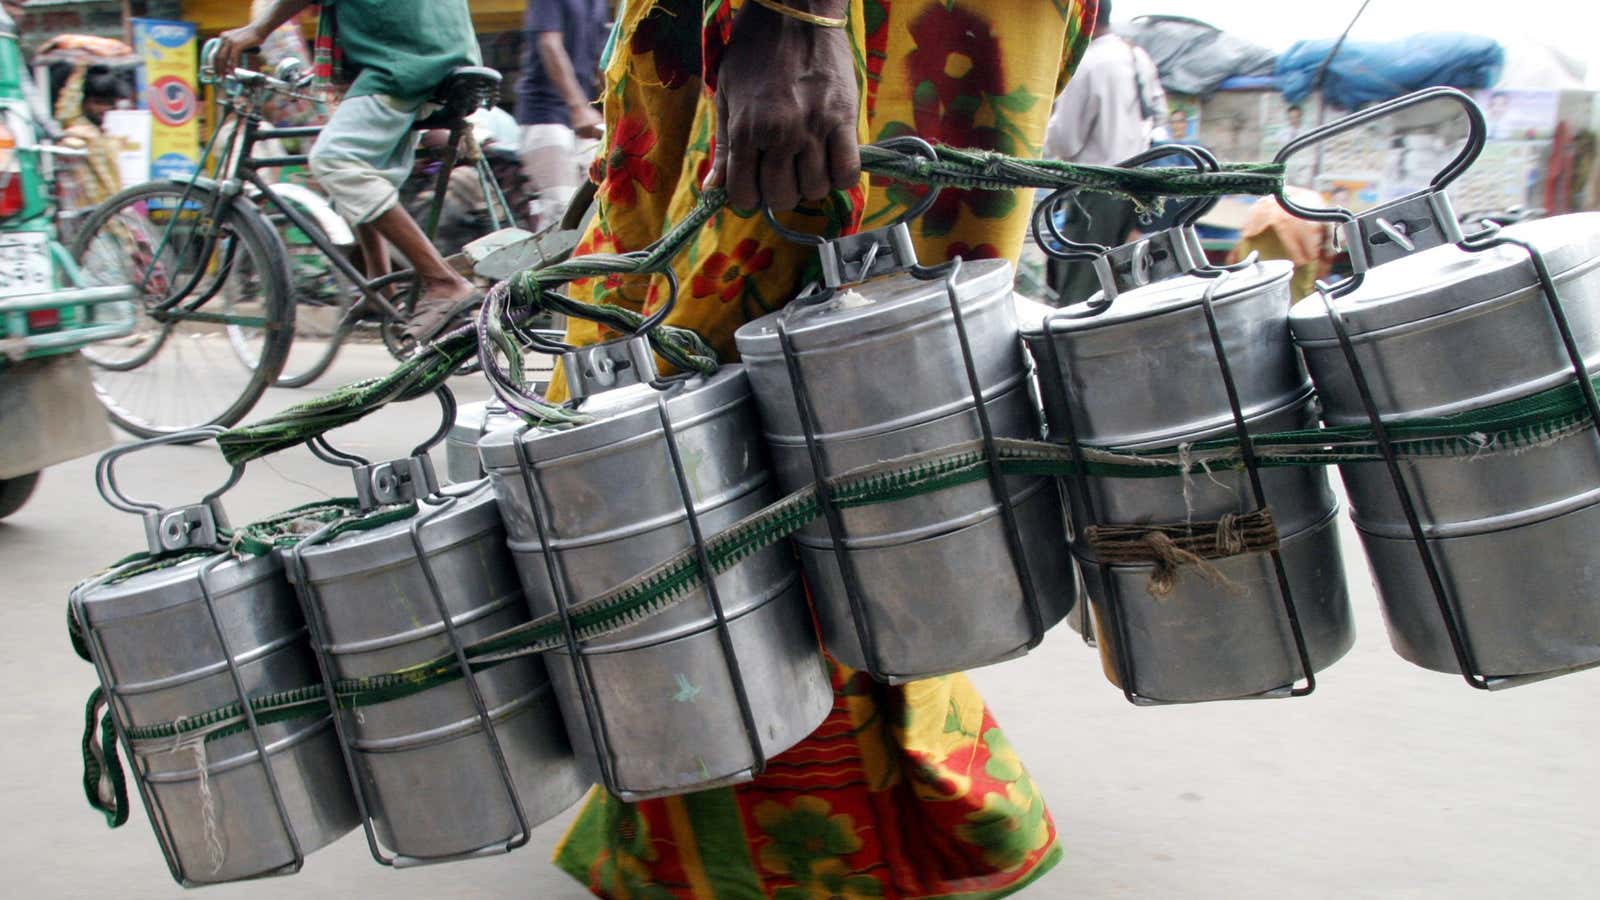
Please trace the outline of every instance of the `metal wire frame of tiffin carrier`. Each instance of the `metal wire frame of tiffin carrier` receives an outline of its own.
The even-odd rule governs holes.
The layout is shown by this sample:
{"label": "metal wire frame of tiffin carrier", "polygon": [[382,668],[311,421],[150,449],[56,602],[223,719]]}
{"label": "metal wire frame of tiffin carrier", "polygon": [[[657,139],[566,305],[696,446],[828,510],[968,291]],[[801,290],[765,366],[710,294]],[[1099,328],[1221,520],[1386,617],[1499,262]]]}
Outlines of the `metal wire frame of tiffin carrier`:
{"label": "metal wire frame of tiffin carrier", "polygon": [[[658,430],[670,480],[711,617],[709,628],[696,627],[684,634],[681,607],[664,634],[656,634],[648,616],[613,636],[624,648],[579,637],[582,597],[569,570],[563,540],[546,511],[557,508],[529,448],[548,435],[531,423],[508,433],[515,471],[484,461],[494,478],[510,478],[527,499],[526,516],[542,562],[528,564],[542,570],[561,629],[562,647],[550,654],[552,670],[569,670],[572,689],[560,692],[574,742],[591,741],[594,774],[609,793],[630,802],[752,780],[765,771],[769,758],[809,734],[832,707],[832,692],[815,633],[804,606],[797,573],[766,599],[737,598],[730,607],[706,542],[707,535],[681,445],[682,425],[675,419],[670,402],[717,383],[718,376],[701,383],[693,373],[660,378],[646,336],[672,311],[679,289],[669,269],[667,300],[627,339],[582,348],[559,346],[572,395],[567,407],[581,413],[584,401],[611,389],[653,389],[651,427]],[[637,684],[619,685],[596,674],[595,657],[644,653],[637,664],[654,668],[655,653],[686,652],[679,641],[696,642],[696,655],[706,653],[706,633],[714,634],[716,655],[728,689],[694,681],[692,667],[678,674],[680,688],[695,700],[679,714],[726,723],[726,701],[732,699],[739,731],[706,736],[725,746],[708,760],[695,750],[699,771],[693,773],[642,759],[641,753],[677,757],[685,749],[635,746],[639,733],[622,740],[613,731],[607,695],[644,718],[674,714],[673,708],[635,706],[658,687],[644,673]],[[746,673],[757,660],[743,655],[783,654],[771,677],[753,685]],[[804,629],[805,636],[761,636],[750,629],[773,626],[769,614],[798,620],[779,623]],[[518,386],[496,383],[496,390],[516,409]],[[575,452],[574,459],[613,445],[601,444]],[[652,522],[660,522],[661,510],[651,508]]]}
{"label": "metal wire frame of tiffin carrier", "polygon": [[[783,320],[778,321],[778,334],[796,400],[796,408],[816,479],[816,495],[821,508],[855,628],[866,659],[866,671],[879,680],[895,683],[940,673],[897,673],[880,651],[874,618],[867,604],[855,561],[847,544],[848,532],[826,481],[828,471],[816,429],[813,400],[791,336]],[[988,482],[1000,509],[1006,544],[1022,596],[1029,630],[1023,645],[1005,658],[1024,655],[1040,645],[1049,626],[1028,563],[1014,505],[1001,470],[993,426],[983,397],[955,284],[962,262],[959,258],[938,266],[912,269],[914,276],[928,281],[943,280],[962,352],[963,367],[971,387],[988,469]]]}
{"label": "metal wire frame of tiffin carrier", "polygon": [[[768,209],[768,224],[789,240],[817,247],[822,258],[823,283],[769,318],[781,359],[827,535],[828,551],[835,565],[861,659],[844,659],[839,647],[829,647],[838,657],[886,683],[898,683],[1018,658],[1039,646],[1048,630],[1067,614],[1077,595],[1077,576],[1069,561],[1059,570],[1036,558],[1041,549],[1025,535],[1017,502],[1007,485],[996,446],[997,433],[989,407],[996,400],[986,397],[958,285],[964,262],[959,258],[931,267],[917,263],[907,223],[927,210],[936,198],[935,189],[887,228],[830,239],[795,231],[780,224]],[[864,584],[849,528],[829,482],[828,442],[820,432],[816,396],[792,332],[792,315],[828,303],[840,289],[899,274],[908,273],[917,280],[941,283],[960,355],[961,370],[985,455],[986,482],[998,512],[1008,567],[1016,581],[1025,630],[1000,653],[979,658],[961,658],[958,650],[943,655],[939,664],[912,672],[883,649],[879,631],[883,612],[877,612]],[[911,150],[934,157],[932,148],[916,138],[901,139]],[[1036,574],[1049,571],[1067,586],[1037,584]],[[994,615],[1005,619],[1016,613],[1002,604],[995,607]],[[741,348],[749,361],[753,353],[744,347],[745,334],[741,331]],[[1045,590],[1062,595],[1047,605]],[[1052,516],[1064,534],[1065,516]],[[764,319],[747,326],[748,330],[765,328]],[[963,635],[949,635],[945,638],[959,645]],[[1026,356],[1018,341],[1016,348],[1025,367]],[[1000,302],[1011,303],[1009,292]]]}
{"label": "metal wire frame of tiffin carrier", "polygon": [[[1246,413],[1215,309],[1216,296],[1236,271],[1251,268],[1254,258],[1230,269],[1211,268],[1192,232],[1192,225],[1214,202],[1203,198],[1184,205],[1173,227],[1117,248],[1083,244],[1067,239],[1056,220],[1057,210],[1074,195],[1071,190],[1058,192],[1035,207],[1033,235],[1049,257],[1093,264],[1104,289],[1080,309],[1067,309],[1046,317],[1042,323],[1043,355],[1055,393],[1069,404],[1082,404],[1064,366],[1060,341],[1066,321],[1097,318],[1111,310],[1122,292],[1185,275],[1210,280],[1199,299],[1218,376],[1225,394],[1233,435],[1238,442],[1252,508],[1241,512],[1240,517],[1269,515],[1270,506]],[[1155,706],[1209,700],[1307,696],[1317,690],[1317,670],[1337,659],[1350,644],[1348,613],[1319,616],[1319,654],[1314,655],[1283,549],[1275,539],[1263,548],[1246,549],[1246,554],[1265,552],[1271,567],[1271,584],[1282,619],[1276,631],[1288,636],[1287,654],[1300,681],[1241,695],[1229,693],[1207,694],[1210,689],[1197,684],[1194,696],[1175,699],[1144,688],[1140,678],[1141,662],[1125,616],[1127,600],[1113,565],[1101,556],[1084,564],[1095,564],[1104,596],[1095,608],[1104,622],[1091,622],[1087,603],[1077,621],[1087,643],[1098,644],[1109,674],[1132,705]],[[1099,511],[1086,467],[1078,465],[1071,479],[1085,520],[1073,523],[1078,530],[1090,532],[1108,525]],[[1216,168],[1216,160],[1202,148],[1180,145],[1158,147],[1125,162],[1125,166],[1145,165],[1177,154],[1201,168]],[[1079,461],[1087,458],[1074,417],[1066,413],[1050,420],[1051,429]],[[1184,591],[1177,595],[1160,603],[1184,603]]]}
{"label": "metal wire frame of tiffin carrier", "polygon": [[[226,484],[194,505],[165,509],[153,503],[130,500],[118,485],[114,463],[127,454],[157,446],[188,443],[216,437],[222,430],[213,428],[152,439],[108,451],[96,467],[97,488],[112,507],[144,518],[150,556],[138,565],[207,554],[192,576],[201,598],[210,632],[223,656],[220,667],[212,663],[181,678],[168,677],[130,686],[117,683],[117,666],[90,607],[100,601],[95,595],[127,572],[121,566],[73,589],[69,606],[103,686],[106,708],[118,741],[133,766],[139,794],[173,879],[185,887],[292,874],[302,869],[307,854],[347,833],[355,824],[349,783],[320,767],[298,773],[292,783],[298,793],[293,812],[274,756],[318,752],[317,734],[330,723],[317,722],[274,742],[265,737],[246,687],[245,665],[263,665],[270,655],[291,649],[294,640],[304,641],[304,628],[249,651],[248,660],[232,645],[218,607],[218,594],[212,583],[213,574],[236,558],[227,551],[227,522],[219,497],[238,482],[244,470],[235,466]],[[250,743],[246,767],[259,768],[269,801],[270,816],[242,807],[250,797],[249,788],[212,781],[237,781],[240,766],[234,759],[212,763],[206,754],[208,728],[162,741],[160,752],[193,753],[203,834],[181,836],[154,783],[163,774],[151,771],[146,758],[158,749],[134,744],[129,735],[135,732],[125,705],[131,694],[180,688],[224,671]],[[262,849],[235,846],[235,840],[267,839],[265,832],[277,832],[283,841],[282,856],[235,868],[232,861]],[[250,562],[273,571],[268,580],[282,580],[281,564],[269,555]],[[208,854],[209,871],[187,856],[197,845]],[[116,767],[112,747],[90,748],[85,748]],[[114,826],[126,820],[125,809],[111,821]],[[215,704],[196,703],[196,713]],[[220,765],[226,768],[213,776],[209,770]]]}
{"label": "metal wire frame of tiffin carrier", "polygon": [[[491,708],[479,676],[470,665],[461,629],[480,622],[482,609],[495,609],[493,598],[484,598],[490,606],[453,614],[424,538],[429,526],[461,507],[462,497],[441,493],[427,453],[447,435],[458,411],[452,392],[442,387],[436,393],[444,413],[438,430],[403,459],[377,464],[334,448],[320,435],[307,442],[315,455],[328,463],[353,469],[360,515],[367,516],[394,505],[416,504],[416,512],[404,521],[412,560],[422,576],[430,603],[455,664],[478,727],[464,733],[452,722],[416,733],[367,742],[356,731],[363,711],[335,707],[334,722],[371,856],[382,865],[401,868],[501,855],[528,845],[533,827],[580,799],[582,789],[562,734],[558,742],[567,773],[559,761],[525,758],[539,749],[518,748],[523,769],[537,763],[548,781],[566,783],[534,786],[553,793],[537,821],[530,812],[515,774],[503,729],[511,716],[534,716],[541,707],[521,708],[551,691],[547,680],[497,711]],[[385,796],[384,785],[395,788],[394,778],[380,778],[375,767],[406,751],[427,753],[440,743],[446,748],[475,733],[481,736],[488,750],[494,782],[465,809],[457,807],[454,813],[475,812],[470,822],[425,815],[429,796],[409,790],[402,796]],[[336,537],[347,522],[334,521],[307,536],[283,553],[312,635],[324,691],[329,698],[338,698],[340,649],[307,554]],[[509,830],[502,835],[469,837],[454,831],[494,819],[505,820]],[[452,771],[457,788],[472,789],[473,785],[459,783],[487,772]],[[357,642],[357,646],[390,646],[404,634]],[[503,791],[505,806],[497,810],[477,804]],[[428,833],[418,833],[416,823],[396,823],[402,816],[427,821]],[[394,846],[387,846],[379,833],[379,809]],[[450,848],[421,851],[424,842]],[[501,669],[489,678],[516,673]],[[524,660],[517,665],[538,665],[538,660]],[[413,759],[432,768],[440,763]],[[358,759],[357,749],[373,744]],[[457,759],[454,766],[464,766],[469,760]],[[559,720],[549,724],[560,732]]]}
{"label": "metal wire frame of tiffin carrier", "polygon": [[[1509,245],[1526,253],[1534,275],[1534,281],[1580,393],[1590,429],[1600,438],[1600,402],[1545,253],[1531,242],[1506,233],[1490,222],[1478,232],[1464,236],[1445,189],[1471,167],[1486,145],[1487,129],[1482,111],[1470,97],[1452,88],[1432,88],[1359,112],[1306,135],[1284,147],[1275,161],[1281,162],[1305,148],[1380,119],[1426,103],[1441,101],[1456,103],[1464,110],[1469,132],[1461,150],[1425,189],[1358,214],[1342,209],[1308,209],[1281,195],[1279,202],[1297,217],[1338,225],[1352,259],[1353,275],[1336,283],[1319,282],[1315,301],[1336,342],[1340,356],[1380,454],[1384,471],[1414,550],[1457,671],[1473,689],[1492,691],[1541,681],[1600,665],[1600,659],[1569,660],[1545,671],[1510,673],[1486,672],[1479,644],[1491,640],[1504,647],[1483,621],[1474,629],[1471,608],[1462,602],[1462,587],[1441,562],[1433,542],[1449,538],[1431,538],[1418,501],[1418,488],[1408,482],[1399,452],[1374,390],[1374,382],[1357,351],[1350,321],[1335,302],[1362,288],[1374,268],[1439,248],[1453,247],[1475,256]],[[1444,666],[1408,653],[1395,620],[1394,603],[1375,562],[1374,571],[1397,650],[1419,664],[1444,671]],[[1566,637],[1575,645],[1594,639],[1596,621],[1591,615],[1587,632]],[[1504,602],[1518,603],[1511,595]]]}

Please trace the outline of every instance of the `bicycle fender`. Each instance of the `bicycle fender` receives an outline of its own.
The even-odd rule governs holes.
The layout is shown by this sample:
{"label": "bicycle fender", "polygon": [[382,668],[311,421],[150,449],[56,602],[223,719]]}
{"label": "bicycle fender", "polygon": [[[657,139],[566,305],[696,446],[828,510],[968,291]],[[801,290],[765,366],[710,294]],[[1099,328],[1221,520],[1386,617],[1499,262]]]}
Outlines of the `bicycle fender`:
{"label": "bicycle fender", "polygon": [[310,216],[336,246],[343,248],[354,247],[356,240],[352,228],[331,206],[327,200],[316,192],[302,185],[290,183],[269,184],[270,189],[275,196]]}

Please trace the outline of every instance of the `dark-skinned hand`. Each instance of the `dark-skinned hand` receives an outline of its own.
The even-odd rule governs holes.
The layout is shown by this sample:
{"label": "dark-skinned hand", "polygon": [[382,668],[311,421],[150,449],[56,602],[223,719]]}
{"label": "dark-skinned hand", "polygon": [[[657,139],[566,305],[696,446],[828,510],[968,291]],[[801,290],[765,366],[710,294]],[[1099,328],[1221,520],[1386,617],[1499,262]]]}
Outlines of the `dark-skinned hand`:
{"label": "dark-skinned hand", "polygon": [[219,78],[231,75],[239,65],[246,51],[259,47],[265,39],[265,35],[253,24],[222,32],[219,36],[219,43],[213,59],[214,70]]}
{"label": "dark-skinned hand", "polygon": [[[845,29],[814,26],[751,3],[739,11],[717,75],[715,154],[706,187],[726,186],[729,204],[737,210],[757,210],[764,203],[776,211],[792,210],[801,200],[822,201],[832,189],[847,190],[858,182],[860,171],[857,128],[860,101],[851,46]],[[789,6],[831,16],[842,15],[843,2],[789,0]]]}

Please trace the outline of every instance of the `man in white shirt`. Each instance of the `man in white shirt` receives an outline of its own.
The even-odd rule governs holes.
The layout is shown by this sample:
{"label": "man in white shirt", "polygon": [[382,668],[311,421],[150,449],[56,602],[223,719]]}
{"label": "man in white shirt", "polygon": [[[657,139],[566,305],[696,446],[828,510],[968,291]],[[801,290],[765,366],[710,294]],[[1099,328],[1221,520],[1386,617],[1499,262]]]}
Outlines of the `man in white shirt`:
{"label": "man in white shirt", "polygon": [[[1156,66],[1144,50],[1111,32],[1111,0],[1101,0],[1093,39],[1074,77],[1055,103],[1045,140],[1045,155],[1050,158],[1091,165],[1115,164],[1150,148],[1156,128],[1165,122],[1168,109]],[[1126,241],[1135,227],[1134,205],[1120,197],[1094,192],[1081,192],[1067,211],[1066,236],[1078,241],[1114,246]],[[1062,305],[1084,300],[1100,287],[1089,264],[1051,261],[1051,281]]]}

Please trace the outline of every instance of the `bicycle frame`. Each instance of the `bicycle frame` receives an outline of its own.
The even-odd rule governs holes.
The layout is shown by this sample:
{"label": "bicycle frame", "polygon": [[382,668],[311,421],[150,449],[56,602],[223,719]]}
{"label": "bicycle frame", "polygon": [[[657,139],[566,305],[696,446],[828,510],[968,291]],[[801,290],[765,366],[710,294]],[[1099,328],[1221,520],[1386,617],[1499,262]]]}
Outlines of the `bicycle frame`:
{"label": "bicycle frame", "polygon": [[[308,154],[256,158],[252,152],[258,143],[275,139],[313,139],[322,133],[322,126],[265,127],[258,107],[269,87],[261,83],[246,90],[243,99],[223,102],[224,118],[201,160],[202,172],[218,139],[231,119],[239,124],[229,136],[215,180],[195,176],[180,199],[177,210],[187,209],[193,188],[204,187],[212,196],[212,206],[204,213],[214,221],[223,206],[244,193],[246,184],[257,189],[262,200],[304,233],[311,242],[387,321],[402,321],[405,317],[382,292],[383,288],[409,280],[408,304],[414,303],[421,287],[412,269],[401,269],[377,278],[369,278],[352,263],[315,219],[278,195],[261,172],[308,164]],[[230,249],[210,290],[196,299],[187,299],[205,276],[208,265],[197,265],[187,284],[152,308],[153,316],[230,324],[261,324],[247,318],[199,311],[219,290],[233,262]],[[449,133],[423,230],[431,240],[438,230],[450,177],[459,158],[459,145],[470,127],[464,118],[450,122]],[[489,205],[491,227],[497,230],[512,223],[510,206],[499,186],[485,173],[480,159],[479,178]],[[203,229],[206,242],[199,259],[209,262],[218,247],[219,229]],[[143,290],[172,232],[169,225],[140,284]],[[361,307],[355,304],[338,326],[337,333],[343,336],[361,316]],[[271,231],[285,255],[289,249],[275,229]],[[179,248],[180,259],[191,246],[187,242]]]}

